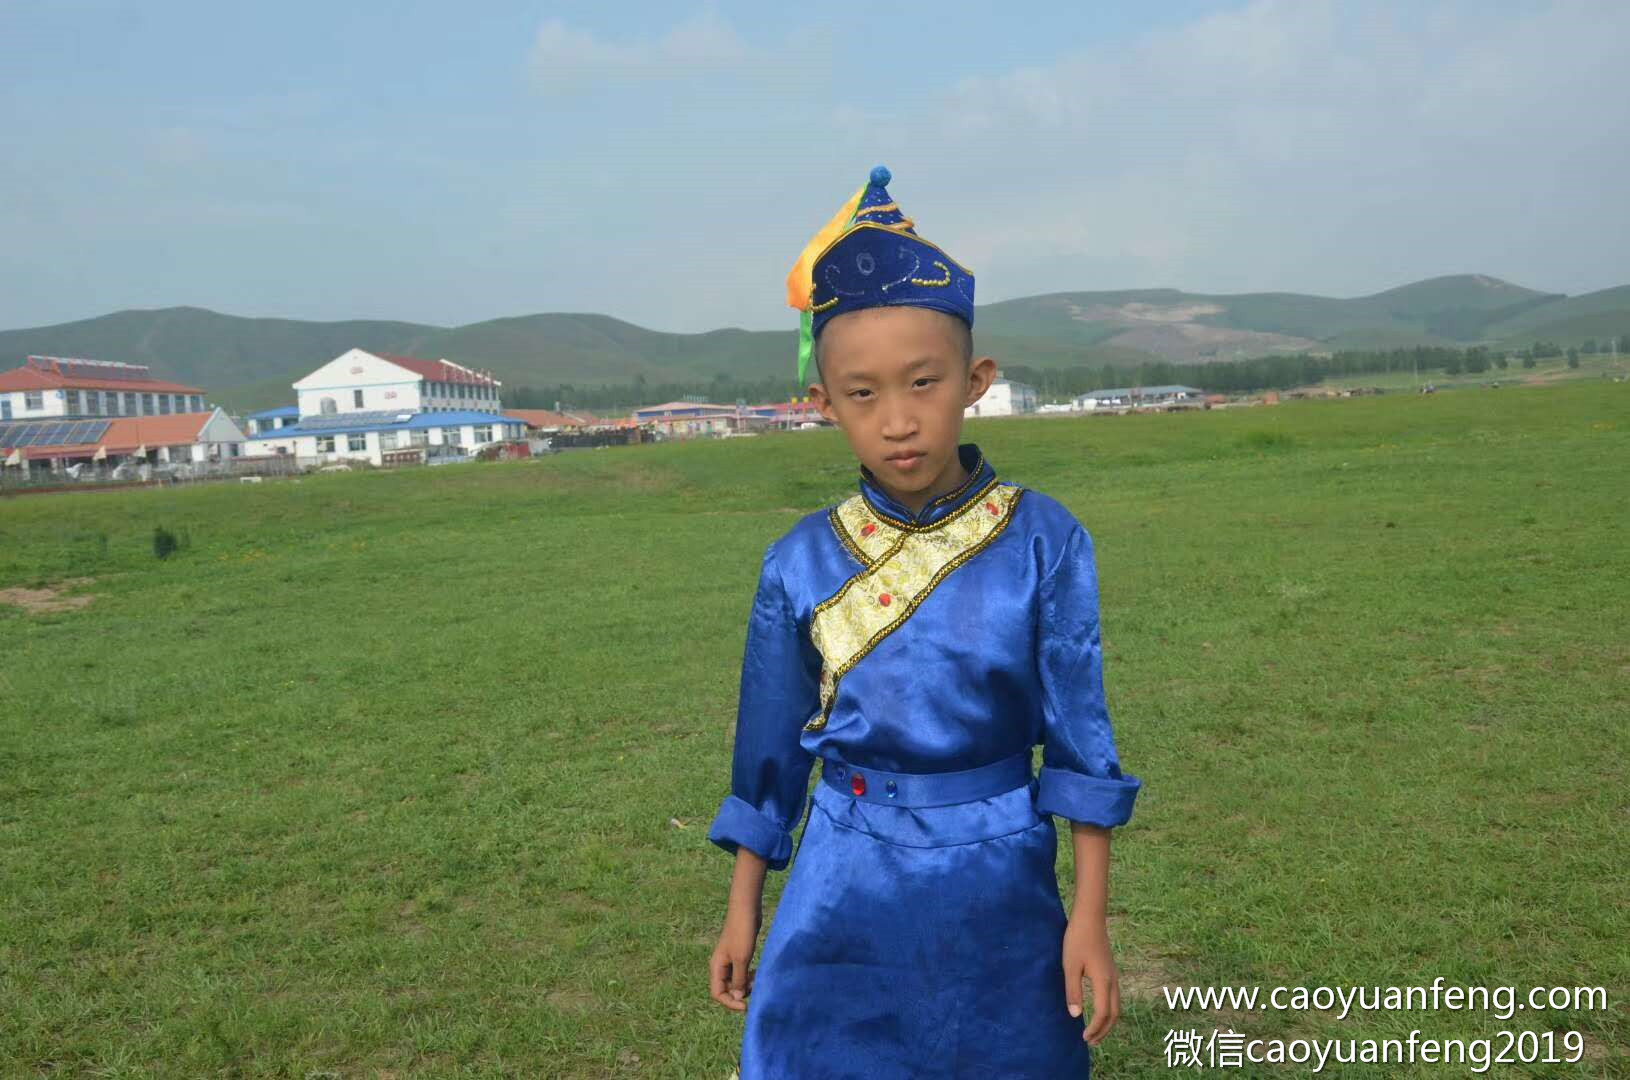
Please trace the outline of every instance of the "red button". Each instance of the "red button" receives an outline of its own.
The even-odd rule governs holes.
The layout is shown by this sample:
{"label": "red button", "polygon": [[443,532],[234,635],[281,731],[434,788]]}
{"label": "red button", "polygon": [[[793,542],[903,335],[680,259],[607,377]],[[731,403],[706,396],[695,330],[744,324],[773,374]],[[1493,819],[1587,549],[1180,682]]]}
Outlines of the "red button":
{"label": "red button", "polygon": [[857,772],[852,775],[851,784],[852,792],[857,796],[864,796],[866,789],[866,784],[864,776]]}
{"label": "red button", "polygon": [[993,515],[999,514],[999,511],[997,507],[993,502],[988,501],[985,505],[988,511]]}
{"label": "red button", "polygon": [[892,600],[891,594],[887,593],[881,593],[878,598],[880,604],[884,606],[889,606]]}
{"label": "red button", "polygon": [[875,523],[867,522],[861,529],[862,534],[869,537],[876,529]]}

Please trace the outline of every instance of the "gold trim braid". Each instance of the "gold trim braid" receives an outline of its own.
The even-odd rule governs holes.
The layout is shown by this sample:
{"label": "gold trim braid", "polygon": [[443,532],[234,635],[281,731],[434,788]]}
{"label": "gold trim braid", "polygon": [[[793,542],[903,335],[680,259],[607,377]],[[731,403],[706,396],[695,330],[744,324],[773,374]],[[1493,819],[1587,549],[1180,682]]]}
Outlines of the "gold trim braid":
{"label": "gold trim braid", "polygon": [[830,715],[839,682],[886,637],[901,627],[944,579],[995,540],[1008,525],[1025,489],[993,480],[969,502],[930,527],[911,530],[893,528],[878,520],[872,533],[857,536],[857,513],[871,520],[869,506],[854,507],[855,496],[832,511],[832,524],[853,555],[858,551],[866,567],[845,581],[836,593],[816,606],[811,621],[811,640],[823,657],[820,681],[821,710],[805,726],[805,731],[823,728]]}

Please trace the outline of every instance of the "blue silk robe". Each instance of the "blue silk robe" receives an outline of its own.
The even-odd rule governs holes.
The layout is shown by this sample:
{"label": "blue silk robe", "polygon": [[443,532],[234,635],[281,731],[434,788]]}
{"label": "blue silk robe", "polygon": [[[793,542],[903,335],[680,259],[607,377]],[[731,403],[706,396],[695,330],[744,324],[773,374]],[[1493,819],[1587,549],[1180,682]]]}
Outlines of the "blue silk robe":
{"label": "blue silk robe", "polygon": [[[975,444],[958,447],[969,481],[915,513],[884,492],[863,466],[857,495],[805,517],[766,550],[749,620],[734,741],[731,787],[710,827],[709,840],[730,853],[743,845],[764,857],[772,871],[793,866],[764,942],[748,1005],[740,1066],[742,1080],[839,1078],[1059,1078],[1088,1076],[1091,1063],[1081,1020],[1068,1016],[1060,958],[1066,921],[1055,871],[1057,835],[1051,815],[1110,828],[1128,821],[1141,781],[1121,772],[1105,698],[1092,539],[1066,506],[1039,492],[1001,481]],[[1040,773],[1009,791],[952,804],[908,807],[860,800],[823,781],[808,792],[813,765],[933,775],[972,769],[1021,753],[1043,744]],[[792,828],[807,813],[795,860]]]}

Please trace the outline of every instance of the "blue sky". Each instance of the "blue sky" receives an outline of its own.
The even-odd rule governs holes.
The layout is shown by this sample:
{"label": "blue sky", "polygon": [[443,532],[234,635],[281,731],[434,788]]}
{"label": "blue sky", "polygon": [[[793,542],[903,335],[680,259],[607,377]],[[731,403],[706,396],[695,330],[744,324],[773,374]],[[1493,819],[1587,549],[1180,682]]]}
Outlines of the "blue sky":
{"label": "blue sky", "polygon": [[981,302],[1046,291],[1164,286],[1207,292],[1280,290],[1356,296],[1438,273],[1479,272],[1570,294],[1630,282],[1630,209],[1620,193],[1630,165],[1630,5],[1614,2],[1549,4],[1219,3],[894,4],[858,16],[853,5],[786,15],[765,4],[94,3],[0,3],[0,328],[45,325],[119,310],[189,304],[247,316],[399,319],[448,325],[543,311],[598,311],[664,330],[793,326],[781,282],[804,242],[879,161],[894,169],[892,191],[925,234],[975,270]]}

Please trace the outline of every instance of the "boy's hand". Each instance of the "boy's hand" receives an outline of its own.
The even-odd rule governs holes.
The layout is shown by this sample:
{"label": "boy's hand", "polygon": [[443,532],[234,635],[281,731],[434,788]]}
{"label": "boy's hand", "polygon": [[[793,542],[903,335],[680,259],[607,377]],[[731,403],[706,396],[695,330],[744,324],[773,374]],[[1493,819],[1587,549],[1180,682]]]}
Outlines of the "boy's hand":
{"label": "boy's hand", "polygon": [[742,912],[732,909],[728,915],[710,962],[711,996],[722,1005],[735,1011],[746,1011],[745,997],[750,993],[755,974],[750,967],[761,923],[761,914],[752,911]]}
{"label": "boy's hand", "polygon": [[1072,1017],[1083,1013],[1083,977],[1092,983],[1093,1012],[1082,1036],[1091,1046],[1097,1046],[1117,1022],[1120,1014],[1118,973],[1113,957],[1106,927],[1101,919],[1070,918],[1063,940],[1063,964],[1067,1004]]}

